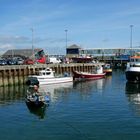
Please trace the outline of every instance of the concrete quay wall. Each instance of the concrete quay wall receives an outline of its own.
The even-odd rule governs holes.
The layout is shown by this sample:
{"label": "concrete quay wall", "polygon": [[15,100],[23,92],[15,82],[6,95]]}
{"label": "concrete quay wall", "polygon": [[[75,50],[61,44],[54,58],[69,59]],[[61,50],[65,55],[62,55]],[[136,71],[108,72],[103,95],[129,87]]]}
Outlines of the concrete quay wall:
{"label": "concrete quay wall", "polygon": [[84,72],[90,71],[95,68],[96,65],[103,65],[103,63],[96,64],[90,63],[83,63],[85,64],[79,63],[72,64],[74,63],[70,64],[42,64],[26,65],[22,65],[0,66],[0,86],[14,85],[19,84],[24,84],[26,81],[28,75],[34,75],[38,73],[39,71],[44,69],[48,67],[52,68],[55,72],[57,74],[64,74],[62,73],[66,72],[72,73],[73,70],[82,71],[86,71]]}

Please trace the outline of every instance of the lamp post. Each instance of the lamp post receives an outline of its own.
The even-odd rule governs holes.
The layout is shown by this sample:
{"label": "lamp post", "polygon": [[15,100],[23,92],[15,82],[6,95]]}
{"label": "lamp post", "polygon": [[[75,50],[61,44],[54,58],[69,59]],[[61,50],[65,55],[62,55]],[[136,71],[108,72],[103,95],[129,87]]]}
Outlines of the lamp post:
{"label": "lamp post", "polygon": [[66,43],[66,51],[67,49],[67,34],[68,30],[66,28],[65,32],[66,38],[65,37],[66,41],[65,39]]}
{"label": "lamp post", "polygon": [[31,28],[32,36],[32,55],[34,61],[34,30],[35,29]]}
{"label": "lamp post", "polygon": [[130,25],[130,43],[131,55],[132,57],[132,38],[133,40],[132,36],[133,34],[132,33],[133,25]]}

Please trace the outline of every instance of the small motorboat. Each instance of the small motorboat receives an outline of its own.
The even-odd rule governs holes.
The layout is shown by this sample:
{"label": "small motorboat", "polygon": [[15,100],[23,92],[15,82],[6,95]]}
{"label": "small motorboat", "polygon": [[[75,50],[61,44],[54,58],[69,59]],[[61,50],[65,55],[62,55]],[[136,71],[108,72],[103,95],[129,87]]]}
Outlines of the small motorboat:
{"label": "small motorboat", "polygon": [[93,80],[104,78],[106,73],[103,73],[103,67],[101,66],[97,66],[96,69],[96,71],[90,72],[83,72],[73,71],[73,79],[76,81]]}
{"label": "small motorboat", "polygon": [[73,77],[68,75],[68,74],[65,73],[63,76],[56,76],[55,77],[54,72],[51,68],[47,68],[44,70],[39,71],[39,75],[36,75],[28,76],[28,78],[26,82],[27,85],[32,85],[32,83],[38,83],[40,85],[46,85],[51,84],[64,83],[73,81]]}
{"label": "small motorboat", "polygon": [[112,74],[112,69],[110,64],[105,64],[103,67],[103,72],[107,74],[105,75],[109,75]]}
{"label": "small motorboat", "polygon": [[[25,99],[26,101],[27,106],[37,107],[41,107],[45,105],[49,105],[49,100],[50,102],[49,95],[45,93],[40,93],[37,91],[38,89],[35,91],[34,92],[32,88],[31,85],[27,91],[27,94]],[[34,85],[34,86],[35,89],[36,87],[35,86],[37,86],[38,85]]]}
{"label": "small motorboat", "polygon": [[49,100],[48,96],[32,96],[30,95],[29,97],[29,94],[26,98],[26,104],[31,106],[38,107],[42,107],[44,105],[48,105],[49,104]]}

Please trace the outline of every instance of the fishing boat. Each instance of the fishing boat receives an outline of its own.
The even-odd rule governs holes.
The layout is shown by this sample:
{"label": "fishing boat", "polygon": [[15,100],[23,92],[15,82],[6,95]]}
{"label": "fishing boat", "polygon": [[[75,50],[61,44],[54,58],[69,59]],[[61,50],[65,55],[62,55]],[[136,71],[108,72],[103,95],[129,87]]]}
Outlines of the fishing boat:
{"label": "fishing boat", "polygon": [[97,66],[96,69],[96,71],[89,72],[85,72],[73,71],[73,79],[76,81],[93,80],[104,78],[106,73],[103,73],[103,67],[101,66]]}
{"label": "fishing boat", "polygon": [[[49,100],[49,95],[48,95],[45,93],[40,93],[38,90],[38,86],[36,85],[32,86],[29,86],[29,89],[27,91],[26,98],[25,99],[27,106],[34,107],[41,107],[49,104],[50,98]],[[34,91],[34,87],[35,89],[37,86],[37,91]]]}
{"label": "fishing boat", "polygon": [[64,83],[73,81],[73,77],[68,75],[66,72],[63,76],[55,76],[55,70],[54,72],[51,68],[47,68],[44,70],[39,71],[39,74],[37,75],[33,75],[28,77],[27,82],[26,80],[27,85],[31,85],[37,83],[40,85],[56,84],[60,83]]}
{"label": "fishing boat", "polygon": [[133,56],[130,58],[130,62],[127,63],[127,66],[125,74],[126,76],[127,81],[132,82],[140,82],[140,56]]}
{"label": "fishing boat", "polygon": [[103,67],[103,72],[107,74],[105,75],[109,75],[112,74],[112,69],[110,64],[105,64]]}
{"label": "fishing boat", "polygon": [[48,105],[49,101],[49,100],[48,96],[37,96],[39,97],[35,96],[34,97],[32,96],[27,96],[26,99],[26,103],[28,106],[35,107],[41,107],[45,105]]}

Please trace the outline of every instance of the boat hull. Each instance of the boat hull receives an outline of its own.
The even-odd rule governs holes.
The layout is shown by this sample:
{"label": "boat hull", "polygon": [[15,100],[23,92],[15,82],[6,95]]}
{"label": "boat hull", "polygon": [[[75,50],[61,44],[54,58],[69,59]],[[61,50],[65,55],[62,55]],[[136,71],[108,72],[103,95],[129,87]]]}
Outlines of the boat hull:
{"label": "boat hull", "polygon": [[50,78],[44,79],[46,78],[42,79],[44,78],[38,78],[39,84],[41,85],[45,85],[54,84],[63,83],[72,82],[73,81],[73,77],[63,77],[61,78]]}
{"label": "boat hull", "polygon": [[41,107],[47,104],[44,103],[46,102],[38,101],[36,102],[35,100],[34,102],[27,99],[26,102],[27,106],[34,107]]}
{"label": "boat hull", "polygon": [[127,81],[134,82],[140,82],[140,72],[138,71],[126,71],[125,73]]}
{"label": "boat hull", "polygon": [[28,77],[28,80],[26,82],[27,85],[35,85],[33,84],[45,85],[56,84],[63,83],[72,82],[73,81],[73,77],[64,77],[58,78],[60,77],[56,78],[58,77],[52,78],[39,77],[35,76],[37,77],[33,76],[35,77],[31,76],[33,77]]}
{"label": "boat hull", "polygon": [[105,75],[111,75],[112,73],[112,69],[106,69],[102,71],[105,73],[107,74]]}
{"label": "boat hull", "polygon": [[33,107],[41,107],[45,105],[48,105],[49,104],[49,100],[48,96],[38,96],[34,97],[34,98],[29,96],[28,94],[25,100],[27,105]]}
{"label": "boat hull", "polygon": [[73,71],[73,79],[76,81],[91,80],[94,80],[104,78],[105,77],[105,73],[99,74],[86,73],[84,72]]}

